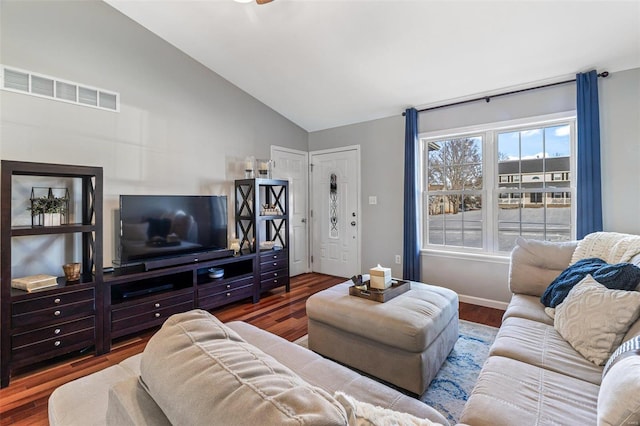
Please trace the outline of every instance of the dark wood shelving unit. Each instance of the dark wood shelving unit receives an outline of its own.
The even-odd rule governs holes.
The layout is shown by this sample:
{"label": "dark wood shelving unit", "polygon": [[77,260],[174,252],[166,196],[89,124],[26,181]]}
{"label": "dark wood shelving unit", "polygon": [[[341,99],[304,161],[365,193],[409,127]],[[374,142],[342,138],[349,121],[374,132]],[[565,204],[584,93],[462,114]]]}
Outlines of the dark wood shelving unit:
{"label": "dark wood shelving unit", "polygon": [[[286,292],[290,292],[289,261],[289,186],[287,180],[255,178],[235,180],[236,215],[236,232],[242,249],[251,251],[258,254],[256,269],[258,298],[260,293],[285,285]],[[280,249],[261,249],[262,242],[271,242]],[[264,212],[264,205],[275,208],[278,213]]]}
{"label": "dark wood shelving unit", "polygon": [[[0,311],[2,326],[0,341],[0,351],[1,387],[9,385],[11,370],[72,352],[92,348],[96,354],[105,353],[105,337],[102,325],[104,313],[102,249],[103,226],[102,185],[103,172],[101,167],[93,167],[1,160],[0,247]],[[63,277],[59,278],[57,286],[30,293],[12,288],[12,242],[14,238],[58,235],[81,234],[82,274],[80,281],[68,284]],[[81,196],[75,201],[80,203],[80,221],[69,225],[51,226],[12,226],[13,179],[21,176],[25,177],[64,178],[80,180]]]}

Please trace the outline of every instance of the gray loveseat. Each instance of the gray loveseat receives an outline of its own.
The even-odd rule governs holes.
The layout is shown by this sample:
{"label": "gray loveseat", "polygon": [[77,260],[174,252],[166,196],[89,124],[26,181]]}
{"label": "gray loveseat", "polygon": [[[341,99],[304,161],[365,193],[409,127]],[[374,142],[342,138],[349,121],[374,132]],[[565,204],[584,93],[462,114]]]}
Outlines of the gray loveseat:
{"label": "gray loveseat", "polygon": [[[428,419],[444,425],[448,424],[444,417],[426,404],[370,379],[284,339],[243,322],[220,323],[213,315],[201,310],[194,310],[170,317],[148,343],[144,352],[127,359],[119,364],[61,386],[54,391],[49,400],[49,418],[51,426],[88,425],[210,425],[281,425],[294,424],[317,425],[338,425],[355,424],[353,416],[359,416],[370,407],[367,403],[384,408],[365,415],[394,418],[392,424],[432,424],[428,420],[408,423],[420,419]],[[416,417],[409,420],[407,413]]]}
{"label": "gray loveseat", "polygon": [[[580,307],[581,299],[567,297],[564,302],[573,305],[555,307],[555,320],[547,312],[539,299],[549,284],[564,270],[581,258],[600,257],[610,263],[623,262],[640,263],[640,237],[623,234],[599,233],[588,236],[581,242],[553,243],[520,239],[511,254],[509,283],[513,296],[503,318],[503,322],[477,383],[466,405],[460,421],[473,426],[486,425],[640,425],[640,356],[622,356],[612,364],[603,379],[603,367],[587,359],[566,340],[559,330],[572,339],[571,329],[566,330],[558,325],[558,311],[562,309],[581,331],[588,333],[602,326],[622,309],[629,313],[627,320],[630,326],[622,325],[623,333],[615,343],[630,341],[640,334],[640,323],[631,311],[638,308],[638,293],[622,295],[635,299],[628,307],[621,301],[608,306],[606,302],[596,301],[598,312],[581,317]],[[599,342],[601,336],[596,336],[591,343]]]}

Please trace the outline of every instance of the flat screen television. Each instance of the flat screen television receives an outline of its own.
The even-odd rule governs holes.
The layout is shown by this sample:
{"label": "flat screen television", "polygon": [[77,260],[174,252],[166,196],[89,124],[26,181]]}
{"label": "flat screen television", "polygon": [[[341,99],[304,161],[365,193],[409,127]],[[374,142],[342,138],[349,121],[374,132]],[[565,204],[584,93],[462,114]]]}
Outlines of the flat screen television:
{"label": "flat screen television", "polygon": [[227,251],[227,233],[228,217],[226,196],[141,195],[120,195],[120,226],[118,252],[114,264],[121,267],[144,263],[153,260],[176,258],[196,253],[208,254]]}

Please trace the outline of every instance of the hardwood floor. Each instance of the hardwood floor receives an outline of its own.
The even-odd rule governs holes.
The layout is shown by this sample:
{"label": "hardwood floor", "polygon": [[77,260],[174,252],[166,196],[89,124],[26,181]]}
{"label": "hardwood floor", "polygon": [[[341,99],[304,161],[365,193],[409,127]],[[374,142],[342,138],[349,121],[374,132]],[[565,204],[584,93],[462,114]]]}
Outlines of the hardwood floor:
{"label": "hardwood floor", "polygon": [[[67,382],[110,366],[142,351],[155,330],[151,330],[134,337],[123,339],[115,342],[110,353],[97,357],[89,354],[68,356],[54,362],[50,361],[14,374],[8,387],[0,390],[0,425],[48,425],[47,401],[54,389]],[[224,322],[239,320],[247,322],[292,341],[307,334],[307,320],[305,306],[306,299],[313,294],[346,280],[342,278],[312,273],[294,277],[291,282],[291,290],[288,294],[281,289],[263,295],[259,303],[255,304],[244,302],[230,305],[211,312]],[[460,303],[460,319],[499,327],[504,311],[485,307]]]}

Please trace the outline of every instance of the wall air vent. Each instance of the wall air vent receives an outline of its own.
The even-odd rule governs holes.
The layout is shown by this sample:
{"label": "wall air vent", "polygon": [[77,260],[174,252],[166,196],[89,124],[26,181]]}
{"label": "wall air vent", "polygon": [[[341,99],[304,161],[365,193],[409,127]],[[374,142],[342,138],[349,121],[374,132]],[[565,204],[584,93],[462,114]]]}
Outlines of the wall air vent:
{"label": "wall air vent", "polygon": [[89,86],[23,70],[17,68],[0,65],[1,89],[17,93],[21,93],[49,99],[111,111],[119,112],[120,100],[119,93]]}

